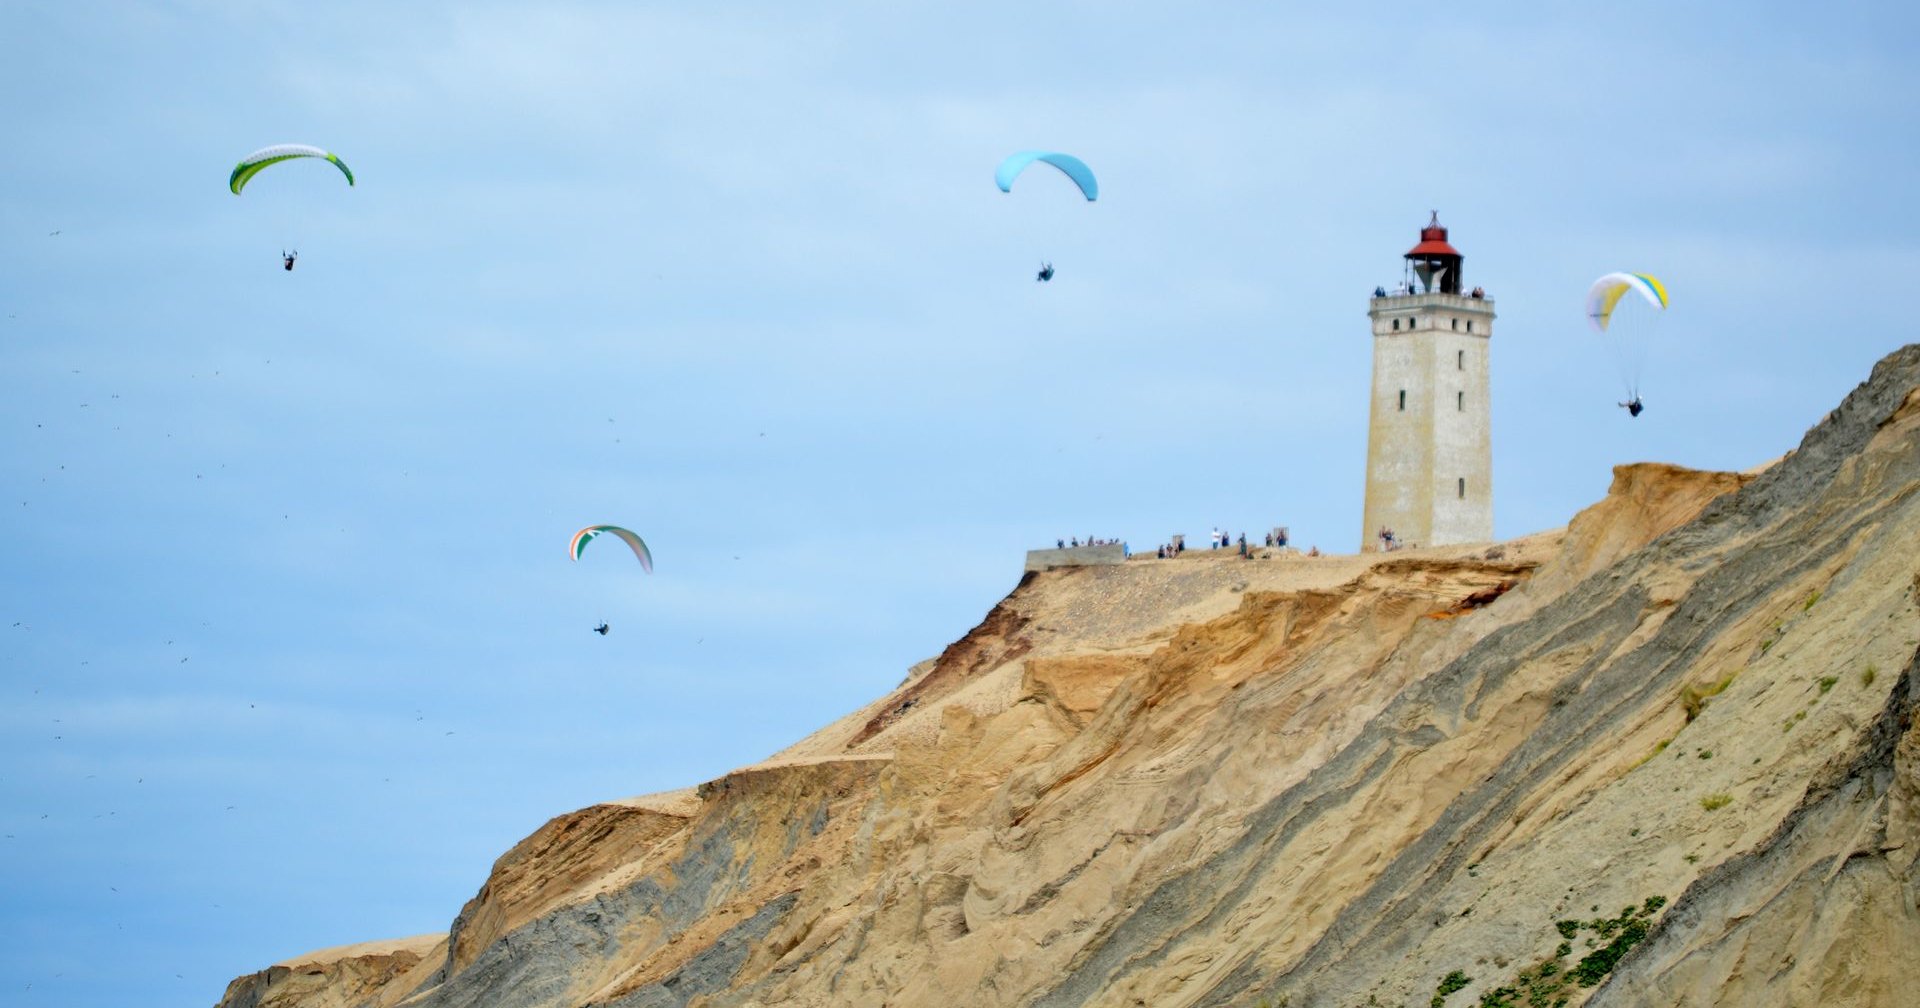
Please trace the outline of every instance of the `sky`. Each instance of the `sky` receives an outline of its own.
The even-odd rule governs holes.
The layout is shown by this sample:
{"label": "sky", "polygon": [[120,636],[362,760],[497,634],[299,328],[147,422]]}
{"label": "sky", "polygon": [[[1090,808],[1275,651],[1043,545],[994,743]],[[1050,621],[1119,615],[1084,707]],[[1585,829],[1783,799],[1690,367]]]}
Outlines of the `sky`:
{"label": "sky", "polygon": [[[969,628],[1018,581],[1024,550],[1091,534],[1150,550],[1171,535],[1290,527],[1297,545],[1358,549],[1371,363],[1367,295],[1393,282],[1433,210],[1497,307],[1491,355],[1496,534],[1556,528],[1605,494],[1613,465],[1643,460],[1742,470],[1781,455],[1911,333],[1903,292],[1920,267],[1911,4],[1612,6],[1158,4],[16,3],[0,5],[0,794],[0,1005],[212,1005],[230,979],[317,947],[445,930],[497,856],[551,817],[598,801],[694,785],[764,757],[877,696]],[[1667,313],[1635,312],[1647,413],[1626,418],[1620,374],[1581,313],[1587,283],[1614,269],[1657,274],[1673,294]],[[1101,178],[1095,204],[1042,165],[1002,194],[991,179],[1003,155],[1032,147],[1078,154]],[[226,173],[250,150],[287,141],[325,146],[353,167],[355,186],[318,160],[273,166],[234,197]],[[652,545],[652,576],[606,539],[569,563],[570,534],[596,522],[631,526]]]}

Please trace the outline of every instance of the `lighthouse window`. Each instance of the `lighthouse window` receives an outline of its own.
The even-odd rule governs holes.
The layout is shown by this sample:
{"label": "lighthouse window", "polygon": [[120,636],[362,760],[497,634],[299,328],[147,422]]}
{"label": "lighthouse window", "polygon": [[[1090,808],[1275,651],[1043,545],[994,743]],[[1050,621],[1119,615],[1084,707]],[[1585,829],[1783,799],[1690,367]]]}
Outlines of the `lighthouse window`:
{"label": "lighthouse window", "polygon": [[1463,477],[1458,479],[1458,497],[1464,500],[1465,492],[1465,481]]}
{"label": "lighthouse window", "polygon": [[1464,411],[1464,391],[1459,391],[1457,394],[1457,410]]}
{"label": "lighthouse window", "polygon": [[1393,319],[1392,322],[1392,331],[1399,331],[1400,327],[1399,319]]}
{"label": "lighthouse window", "polygon": [[[1458,370],[1464,370],[1464,350],[1456,351],[1456,362]],[[1469,322],[1469,327],[1472,325]]]}
{"label": "lighthouse window", "polygon": [[1466,331],[1469,333],[1473,333],[1473,321],[1468,319],[1466,327]]}
{"label": "lighthouse window", "polygon": [[1398,406],[1399,410],[1404,411],[1406,403],[1406,391],[1403,389],[1399,391],[1398,402]]}
{"label": "lighthouse window", "polygon": [[1454,318],[1450,320],[1452,330],[1458,331],[1459,327],[1459,318]]}

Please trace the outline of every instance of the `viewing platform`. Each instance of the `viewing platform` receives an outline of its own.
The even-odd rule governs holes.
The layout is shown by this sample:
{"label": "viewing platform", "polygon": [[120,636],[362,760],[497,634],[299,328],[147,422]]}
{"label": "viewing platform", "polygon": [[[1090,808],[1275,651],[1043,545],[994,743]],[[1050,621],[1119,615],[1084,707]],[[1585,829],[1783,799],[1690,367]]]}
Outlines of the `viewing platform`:
{"label": "viewing platform", "polygon": [[1379,309],[1407,308],[1433,306],[1492,313],[1494,302],[1491,297],[1432,292],[1428,293],[1392,293],[1374,296],[1370,299],[1370,308]]}

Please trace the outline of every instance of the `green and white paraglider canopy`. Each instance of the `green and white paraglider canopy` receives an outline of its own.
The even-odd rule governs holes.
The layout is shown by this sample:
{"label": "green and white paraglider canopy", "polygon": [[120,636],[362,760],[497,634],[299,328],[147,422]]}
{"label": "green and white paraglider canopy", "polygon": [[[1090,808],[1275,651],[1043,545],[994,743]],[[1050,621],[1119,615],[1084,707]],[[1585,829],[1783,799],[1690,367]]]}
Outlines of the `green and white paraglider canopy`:
{"label": "green and white paraglider canopy", "polygon": [[259,172],[267,167],[287,160],[310,157],[323,159],[333,164],[346,178],[350,186],[354,184],[354,178],[350,169],[337,155],[317,147],[301,144],[281,144],[263,148],[248,155],[235,166],[230,176],[230,190],[238,196],[246,184]]}

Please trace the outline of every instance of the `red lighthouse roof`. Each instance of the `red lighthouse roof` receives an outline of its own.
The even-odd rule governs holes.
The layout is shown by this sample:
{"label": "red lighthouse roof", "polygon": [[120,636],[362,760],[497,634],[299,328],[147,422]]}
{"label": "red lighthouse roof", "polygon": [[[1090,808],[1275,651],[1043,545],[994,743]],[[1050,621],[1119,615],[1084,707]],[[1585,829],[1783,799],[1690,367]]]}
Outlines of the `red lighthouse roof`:
{"label": "red lighthouse roof", "polygon": [[1461,254],[1447,242],[1448,233],[1446,228],[1437,224],[1437,211],[1432,214],[1429,225],[1421,230],[1419,243],[1405,254],[1407,258],[1440,255],[1459,257]]}

